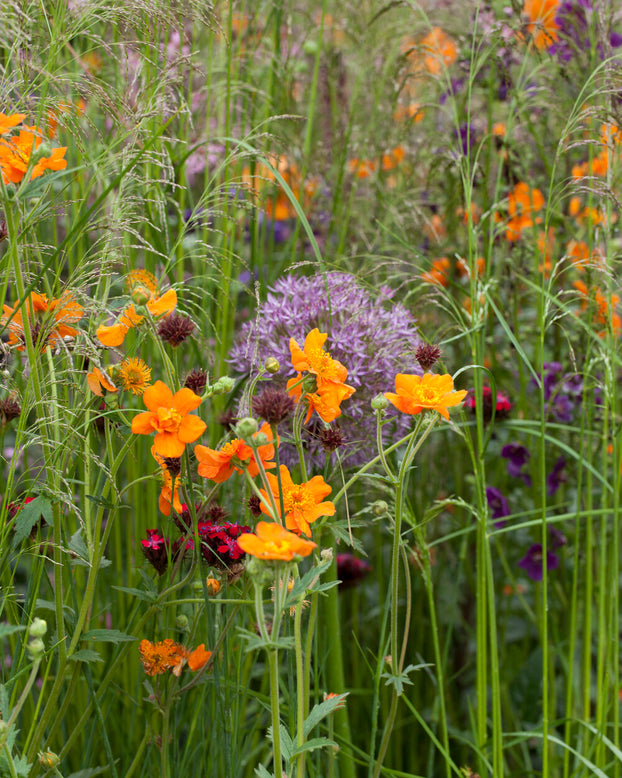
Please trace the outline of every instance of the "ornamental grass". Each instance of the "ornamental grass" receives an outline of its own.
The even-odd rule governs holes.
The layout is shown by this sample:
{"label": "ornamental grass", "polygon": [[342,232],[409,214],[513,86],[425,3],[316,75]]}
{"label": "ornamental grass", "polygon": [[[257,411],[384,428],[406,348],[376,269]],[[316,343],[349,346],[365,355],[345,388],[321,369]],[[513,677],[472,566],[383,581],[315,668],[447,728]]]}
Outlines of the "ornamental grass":
{"label": "ornamental grass", "polygon": [[622,9],[607,0],[519,0],[509,3],[258,0],[9,3],[2,4],[0,51],[0,778],[203,776],[207,778],[512,778],[622,778],[620,614],[622,467],[621,333]]}

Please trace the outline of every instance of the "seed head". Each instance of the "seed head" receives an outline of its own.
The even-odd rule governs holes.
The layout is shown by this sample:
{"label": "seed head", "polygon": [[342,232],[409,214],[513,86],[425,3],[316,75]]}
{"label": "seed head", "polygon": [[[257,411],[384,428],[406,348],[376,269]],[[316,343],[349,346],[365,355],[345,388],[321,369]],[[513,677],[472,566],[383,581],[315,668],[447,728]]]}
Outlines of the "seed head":
{"label": "seed head", "polygon": [[295,401],[284,389],[268,388],[260,395],[254,398],[252,404],[253,412],[263,419],[271,425],[278,424],[293,414],[295,407]]}
{"label": "seed head", "polygon": [[3,426],[10,421],[19,417],[22,411],[21,407],[17,401],[12,397],[0,401],[0,421]]}
{"label": "seed head", "polygon": [[179,346],[183,342],[194,332],[195,326],[191,319],[178,313],[172,313],[163,320],[158,327],[158,334],[163,341],[175,347]]}
{"label": "seed head", "polygon": [[423,370],[428,371],[437,362],[440,357],[440,349],[437,345],[421,343],[417,348],[415,354],[416,358]]}
{"label": "seed head", "polygon": [[201,368],[193,368],[185,379],[184,386],[190,389],[196,394],[200,396],[203,394],[207,385],[207,372]]}
{"label": "seed head", "polygon": [[321,429],[319,433],[319,438],[322,446],[325,452],[330,453],[334,452],[338,448],[343,445],[344,439],[339,425],[335,425],[331,427]]}

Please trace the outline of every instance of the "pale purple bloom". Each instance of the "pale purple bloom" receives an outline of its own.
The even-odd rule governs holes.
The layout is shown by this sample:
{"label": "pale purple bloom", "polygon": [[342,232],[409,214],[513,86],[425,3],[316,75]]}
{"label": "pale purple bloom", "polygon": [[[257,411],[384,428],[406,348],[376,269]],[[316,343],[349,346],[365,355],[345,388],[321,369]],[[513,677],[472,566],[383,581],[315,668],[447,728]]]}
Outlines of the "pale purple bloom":
{"label": "pale purple bloom", "polygon": [[504,446],[501,451],[501,457],[508,459],[507,470],[512,477],[521,478],[527,486],[531,486],[532,482],[531,477],[525,472],[523,472],[523,468],[527,463],[530,458],[530,453],[526,447],[517,443],[511,443]]}
{"label": "pale purple bloom", "polygon": [[[230,352],[230,361],[240,371],[252,373],[270,357],[278,359],[280,369],[273,379],[277,385],[283,385],[296,374],[291,364],[290,338],[294,338],[302,348],[309,331],[317,328],[328,335],[324,348],[348,369],[347,383],[357,390],[341,407],[342,413],[338,420],[345,445],[338,450],[351,466],[369,459],[374,446],[376,421],[370,406],[371,399],[381,392],[393,390],[396,373],[422,374],[415,357],[415,351],[420,342],[415,321],[403,305],[390,301],[394,291],[384,286],[376,298],[350,274],[333,272],[308,278],[289,275],[276,281],[258,310],[256,320],[244,324]],[[392,423],[386,426],[387,439],[404,435],[411,426],[412,419],[391,409]],[[310,452],[317,453],[317,463],[324,462],[324,452],[308,424],[303,430],[307,437]]]}
{"label": "pale purple bloom", "polygon": [[[543,575],[543,568],[544,558],[542,544],[534,544],[528,550],[526,555],[518,562],[518,566],[522,568],[532,580],[537,582],[542,581]],[[553,570],[557,568],[559,564],[559,557],[551,551],[547,550],[546,557],[546,565],[547,571]]]}

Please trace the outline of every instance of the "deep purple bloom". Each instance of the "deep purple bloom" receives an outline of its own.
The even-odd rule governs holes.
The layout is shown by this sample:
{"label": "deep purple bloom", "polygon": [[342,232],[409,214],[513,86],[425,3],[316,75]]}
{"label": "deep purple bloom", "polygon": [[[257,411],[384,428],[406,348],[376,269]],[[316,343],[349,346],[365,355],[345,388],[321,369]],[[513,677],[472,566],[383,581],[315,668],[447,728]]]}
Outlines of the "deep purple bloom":
{"label": "deep purple bloom", "polygon": [[477,130],[473,125],[464,123],[456,130],[454,130],[454,135],[459,141],[463,155],[468,156],[476,142]]}
{"label": "deep purple bloom", "polygon": [[508,459],[507,469],[509,474],[513,477],[521,478],[527,486],[531,486],[532,482],[531,478],[528,473],[523,472],[523,468],[527,463],[530,458],[530,453],[526,447],[517,443],[511,443],[504,446],[501,451],[501,457]]}
{"label": "deep purple bloom", "polygon": [[567,478],[566,467],[567,462],[563,455],[558,458],[553,467],[553,468],[547,477],[547,494],[550,496],[554,495],[562,483],[566,482]]}
{"label": "deep purple bloom", "polygon": [[[492,519],[497,520],[502,519],[510,514],[509,504],[506,498],[499,490],[494,487],[486,487],[486,496]],[[501,527],[505,526],[506,522],[502,520],[500,521],[495,521],[495,527]]]}
{"label": "deep purple bloom", "polygon": [[[533,581],[541,581],[543,577],[543,550],[541,544],[534,544],[528,550],[526,555],[518,562],[518,566],[522,568]],[[546,559],[546,563],[547,571],[553,570],[557,568],[559,564],[559,559],[557,555],[551,551],[547,550]]]}
{"label": "deep purple bloom", "polygon": [[371,565],[363,559],[358,558],[349,553],[337,554],[337,576],[340,581],[339,589],[343,589],[352,587],[359,583],[371,570]]}
{"label": "deep purple bloom", "polygon": [[[348,370],[347,383],[357,390],[342,406],[339,423],[345,444],[339,448],[340,455],[350,466],[365,462],[375,439],[375,418],[370,409],[371,400],[379,393],[391,389],[396,373],[412,373],[421,375],[422,371],[416,359],[416,349],[420,344],[415,321],[403,305],[392,301],[393,290],[383,286],[376,298],[350,274],[333,272],[307,278],[289,275],[276,281],[258,310],[256,320],[243,325],[230,352],[230,361],[239,370],[252,374],[269,357],[275,357],[281,367],[273,379],[273,385],[281,387],[296,374],[291,364],[290,338],[294,338],[301,346],[309,332],[315,328],[329,334],[325,346],[330,355],[344,364]],[[311,424],[303,428],[303,438],[315,463],[320,466],[324,463],[326,455],[317,436],[312,433]],[[392,414],[393,422],[385,427],[387,437],[405,435],[412,421],[404,414]],[[284,463],[293,461],[285,443],[281,447]],[[240,414],[248,414],[248,408],[240,408]]]}
{"label": "deep purple bloom", "polygon": [[[579,55],[584,52],[590,53],[592,46],[592,40],[595,34],[594,11],[592,0],[564,0],[558,7],[555,18],[558,38],[549,48],[549,52],[558,56],[562,61],[567,62],[574,56]],[[613,32],[608,35],[610,46],[614,48],[622,46],[622,36]],[[595,47],[601,60],[607,55],[600,40]]]}

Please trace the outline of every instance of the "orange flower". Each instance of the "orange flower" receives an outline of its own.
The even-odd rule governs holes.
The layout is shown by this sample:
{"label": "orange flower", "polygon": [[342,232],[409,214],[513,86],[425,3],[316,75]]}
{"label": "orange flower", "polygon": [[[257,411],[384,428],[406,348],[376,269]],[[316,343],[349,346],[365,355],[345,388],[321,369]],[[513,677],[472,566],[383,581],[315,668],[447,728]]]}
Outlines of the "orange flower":
{"label": "orange flower", "polygon": [[279,524],[259,521],[256,528],[256,534],[250,533],[245,533],[239,536],[237,540],[239,546],[245,552],[260,559],[282,561],[291,561],[296,556],[304,557],[310,555],[316,546],[314,542],[302,539],[295,534],[287,530]]}
{"label": "orange flower", "polygon": [[179,516],[183,511],[183,506],[180,501],[178,492],[180,484],[180,479],[176,477],[173,490],[173,479],[168,469],[164,463],[161,463],[162,469],[162,475],[163,485],[159,497],[158,504],[160,512],[166,516],[170,516],[172,506]]}
{"label": "orange flower", "polygon": [[[244,468],[248,469],[249,474],[253,477],[257,475],[259,470],[252,448],[242,440],[236,438],[227,443],[221,449],[216,450],[200,445],[195,446],[194,451],[199,463],[198,471],[199,475],[219,483],[226,481],[234,472],[242,473]],[[265,469],[275,468],[275,463],[270,461],[274,456],[274,441],[270,425],[265,423],[253,437],[264,433],[268,439],[268,443],[257,448],[257,452]],[[277,446],[279,442],[277,437]]]}
{"label": "orange flower", "polygon": [[424,117],[424,112],[421,108],[420,104],[415,102],[407,105],[398,105],[393,114],[393,119],[396,121],[400,121],[409,120],[415,123],[418,123],[422,121]]}
{"label": "orange flower", "polygon": [[434,27],[417,43],[411,37],[402,43],[402,51],[409,59],[417,64],[421,63],[424,69],[431,75],[439,75],[443,68],[448,68],[457,60],[458,50],[455,41],[439,27]]}
{"label": "orange flower", "polygon": [[455,391],[452,376],[424,373],[423,376],[403,374],[398,374],[395,378],[396,393],[385,393],[385,397],[399,410],[408,414],[416,415],[425,410],[436,410],[440,415],[449,420],[447,408],[460,404],[467,394],[466,390]]}
{"label": "orange flower", "polygon": [[527,27],[529,34],[532,35],[534,44],[538,50],[542,50],[551,46],[558,39],[557,30],[559,29],[555,19],[560,0],[525,0],[523,11],[529,20]]}
{"label": "orange flower", "polygon": [[186,444],[194,441],[206,430],[206,424],[198,417],[189,414],[201,404],[201,398],[188,388],[183,388],[174,394],[160,379],[152,386],[146,388],[143,395],[143,401],[148,410],[135,417],[132,422],[132,433],[148,435],[155,432],[154,447],[155,454],[165,457],[179,457],[183,454]]}
{"label": "orange flower", "polygon": [[365,159],[361,160],[354,158],[348,161],[348,168],[350,173],[354,174],[357,178],[362,179],[369,177],[376,169],[376,165],[374,161]]}
{"label": "orange flower", "polygon": [[141,641],[139,648],[140,658],[146,674],[150,676],[161,675],[170,670],[174,672],[178,675],[181,670],[183,661],[187,658],[187,651],[183,646],[170,639],[153,643],[145,639]]}
{"label": "orange flower", "polygon": [[6,134],[9,130],[17,126],[22,122],[26,115],[27,114],[17,114],[7,115],[3,113],[0,113],[0,135]]}
{"label": "orange flower", "polygon": [[[168,289],[161,297],[158,293],[158,284],[155,278],[149,273],[145,271],[133,271],[128,277],[127,282],[128,290],[135,301],[144,304],[151,315],[155,317],[167,316],[175,310],[177,303],[177,295],[175,289]],[[96,335],[102,344],[108,347],[118,347],[122,344],[128,331],[142,323],[144,317],[136,312],[133,303],[125,310],[116,324],[108,326],[102,325],[97,330]]]}
{"label": "orange flower", "polygon": [[91,391],[100,397],[104,397],[104,391],[113,393],[117,393],[118,390],[104,371],[97,367],[94,367],[93,371],[87,374],[87,383]]}
{"label": "orange flower", "polygon": [[512,242],[516,241],[521,237],[522,231],[542,221],[541,217],[532,218],[532,214],[542,208],[544,204],[544,197],[538,188],[530,189],[526,182],[520,182],[515,186],[513,191],[508,195],[508,209],[510,217],[506,227],[506,239]]}
{"label": "orange flower", "polygon": [[83,316],[83,307],[76,302],[71,293],[65,293],[60,298],[49,301],[47,296],[32,292],[17,310],[6,305],[3,306],[3,314],[0,318],[0,328],[6,327],[9,332],[9,345],[16,345],[21,352],[25,349],[23,313],[25,309],[29,321],[33,340],[36,344],[40,339],[43,344],[42,353],[48,344],[52,344],[66,337],[75,337],[77,330],[69,325],[79,321]]}
{"label": "orange flower", "polygon": [[[286,466],[281,464],[280,471],[286,527],[297,534],[303,533],[310,536],[311,532],[309,525],[322,516],[331,516],[335,514],[335,505],[331,502],[323,502],[324,498],[329,495],[332,489],[324,480],[322,476],[315,476],[310,480],[299,485],[294,483]],[[277,476],[268,472],[267,477],[280,517],[279,482]],[[268,510],[262,501],[261,511],[268,514]],[[267,493],[261,489],[262,495],[268,500]]]}
{"label": "orange flower", "polygon": [[205,666],[212,656],[212,651],[206,651],[204,644],[200,644],[195,650],[189,653],[187,658],[189,667],[191,671],[196,672]]}
{"label": "orange flower", "polygon": [[444,287],[449,286],[449,277],[448,272],[450,268],[450,260],[446,257],[442,257],[433,261],[431,270],[421,275],[421,278],[424,282]]}
{"label": "orange flower", "polygon": [[[29,167],[32,153],[38,149],[42,142],[41,131],[36,127],[23,126],[18,135],[11,136],[8,140],[0,140],[0,167],[5,185],[10,182],[16,184],[22,181]],[[32,169],[30,177],[31,180],[43,174],[46,169],[57,170],[65,169],[67,165],[64,155],[68,147],[54,149],[50,157],[43,157],[38,160]],[[5,117],[5,125],[7,120],[13,120],[18,114],[11,117]]]}
{"label": "orange flower", "polygon": [[292,337],[289,344],[293,368],[298,371],[296,377],[288,381],[287,390],[298,402],[302,396],[302,388],[299,383],[302,371],[307,371],[316,377],[316,391],[307,392],[306,397],[309,403],[309,407],[305,423],[309,420],[314,409],[327,424],[341,414],[340,405],[343,400],[347,399],[355,392],[354,388],[344,383],[347,377],[347,370],[343,364],[333,358],[322,348],[328,336],[315,328],[305,337],[304,351]]}
{"label": "orange flower", "polygon": [[[622,317],[614,310],[620,301],[619,295],[612,295],[610,303],[607,299],[598,289],[593,289],[593,301],[596,306],[596,322],[605,328],[598,333],[601,337],[605,337],[608,322],[610,322],[613,333],[617,338],[622,332]],[[581,306],[582,312],[587,309],[590,298],[590,293],[584,281],[576,280],[573,285],[579,292],[583,298]]]}

